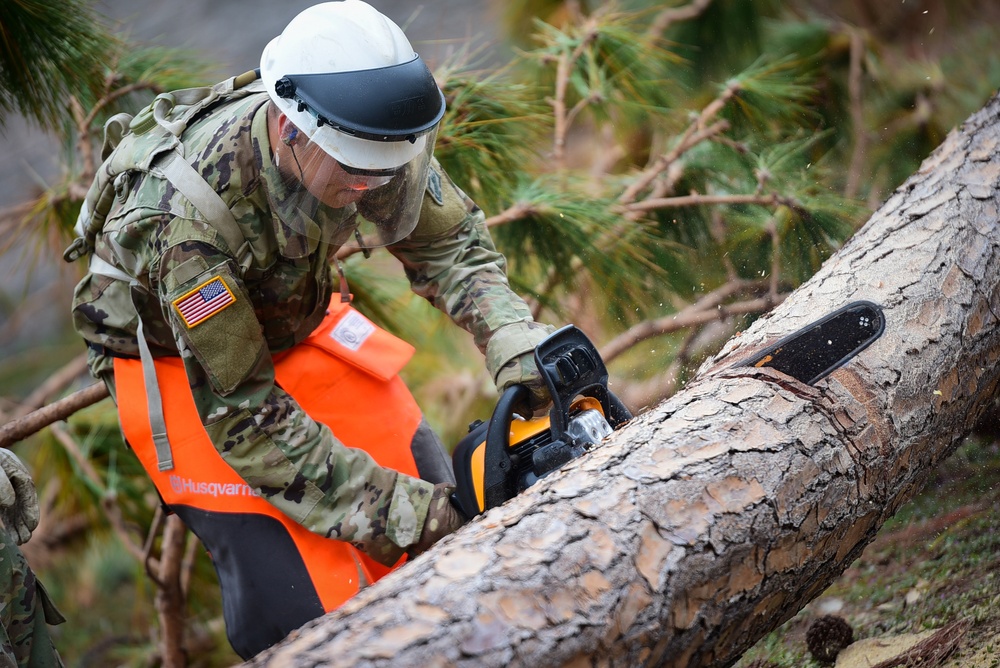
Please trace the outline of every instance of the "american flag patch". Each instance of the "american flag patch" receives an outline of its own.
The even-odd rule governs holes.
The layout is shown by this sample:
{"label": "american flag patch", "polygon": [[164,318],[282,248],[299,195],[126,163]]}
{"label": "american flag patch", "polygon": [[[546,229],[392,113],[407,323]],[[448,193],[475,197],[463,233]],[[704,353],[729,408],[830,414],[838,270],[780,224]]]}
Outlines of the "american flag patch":
{"label": "american flag patch", "polygon": [[214,277],[176,300],[172,303],[188,328],[192,327],[204,321],[237,301],[225,282],[219,277]]}

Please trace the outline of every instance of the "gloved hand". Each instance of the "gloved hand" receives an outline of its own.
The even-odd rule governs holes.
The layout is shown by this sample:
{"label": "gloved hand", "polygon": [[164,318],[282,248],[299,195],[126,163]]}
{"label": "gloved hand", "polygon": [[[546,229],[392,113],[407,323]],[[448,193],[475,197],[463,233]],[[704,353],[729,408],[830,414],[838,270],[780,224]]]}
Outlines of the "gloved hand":
{"label": "gloved hand", "polygon": [[469,520],[451,502],[451,496],[455,489],[455,485],[448,483],[435,484],[424,525],[418,541],[407,549],[408,556],[413,557],[424,552],[440,539],[458,529]]}
{"label": "gloved hand", "polygon": [[35,486],[28,470],[15,454],[9,450],[0,447],[0,517],[9,534],[13,537],[18,545],[27,542],[39,521],[39,508]]}
{"label": "gloved hand", "polygon": [[529,388],[528,405],[516,410],[524,417],[529,417],[537,410],[547,405],[551,400],[548,389],[534,361],[534,348],[554,331],[553,327],[530,321],[522,321],[505,326],[496,331],[488,343],[486,350],[487,367],[495,381],[498,392],[502,394],[510,385],[521,384]]}
{"label": "gloved hand", "polygon": [[518,384],[524,385],[529,391],[527,397],[527,405],[515,406],[515,411],[526,418],[530,418],[535,411],[547,405],[551,400],[549,390],[535,364],[533,352],[526,352],[513,359],[501,368],[496,378],[497,391],[501,394],[510,386]]}

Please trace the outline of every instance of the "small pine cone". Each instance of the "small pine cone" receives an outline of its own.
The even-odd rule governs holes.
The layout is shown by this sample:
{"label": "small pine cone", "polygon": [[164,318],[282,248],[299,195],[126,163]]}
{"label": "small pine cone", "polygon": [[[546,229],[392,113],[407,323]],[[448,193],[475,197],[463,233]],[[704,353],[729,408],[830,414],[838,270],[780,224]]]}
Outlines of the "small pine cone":
{"label": "small pine cone", "polygon": [[811,624],[806,633],[806,642],[811,655],[820,662],[831,663],[835,661],[838,653],[853,642],[853,629],[842,617],[827,615],[817,619]]}

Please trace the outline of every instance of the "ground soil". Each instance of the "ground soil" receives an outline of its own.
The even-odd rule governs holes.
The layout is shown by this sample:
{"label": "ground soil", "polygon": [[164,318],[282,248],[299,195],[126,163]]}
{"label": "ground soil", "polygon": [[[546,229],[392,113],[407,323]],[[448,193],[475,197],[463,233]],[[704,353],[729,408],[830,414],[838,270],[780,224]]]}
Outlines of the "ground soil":
{"label": "ground soil", "polygon": [[757,645],[736,666],[745,668],[755,661],[769,661],[780,667],[810,668],[828,665],[811,658],[805,640],[807,630],[818,617],[830,614],[841,617],[852,626],[855,640],[915,634],[965,620],[971,624],[954,651],[942,662],[913,664],[949,668],[1000,668],[1000,517],[994,511],[1000,501],[1000,442],[990,437],[971,438],[933,475],[921,492],[897,513],[863,554],[825,593]]}

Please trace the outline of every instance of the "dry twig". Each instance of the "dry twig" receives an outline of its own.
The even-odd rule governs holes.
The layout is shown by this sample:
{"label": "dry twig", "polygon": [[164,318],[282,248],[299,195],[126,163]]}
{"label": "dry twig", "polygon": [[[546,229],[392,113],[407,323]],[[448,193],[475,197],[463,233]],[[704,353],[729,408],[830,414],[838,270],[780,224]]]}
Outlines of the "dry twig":
{"label": "dry twig", "polygon": [[123,545],[130,554],[142,563],[144,558],[143,550],[136,542],[125,521],[117,502],[116,495],[108,490],[101,477],[70,434],[59,425],[53,424],[50,428],[54,436],[82,472],[98,491],[100,495],[101,507],[111,526]]}
{"label": "dry twig", "polygon": [[679,7],[665,9],[658,13],[650,26],[647,34],[652,37],[657,37],[661,35],[674,23],[682,21],[694,19],[701,15],[711,4],[713,0],[693,0],[690,4]]}
{"label": "dry twig", "polygon": [[728,283],[707,294],[695,303],[673,314],[641,323],[619,335],[603,346],[599,353],[607,363],[633,346],[646,339],[737,315],[766,312],[783,300],[784,295],[766,296],[739,302],[724,304],[725,300],[735,295],[770,288],[770,282],[736,280]]}
{"label": "dry twig", "polygon": [[84,353],[73,359],[61,369],[56,372],[24,399],[19,408],[14,411],[12,418],[16,419],[24,416],[33,411],[43,407],[52,397],[60,393],[86,371],[87,365],[87,355]]}
{"label": "dry twig", "polygon": [[104,383],[95,383],[60,400],[0,426],[0,447],[8,448],[15,443],[59,421],[67,418],[80,410],[96,403],[108,397],[109,393]]}

